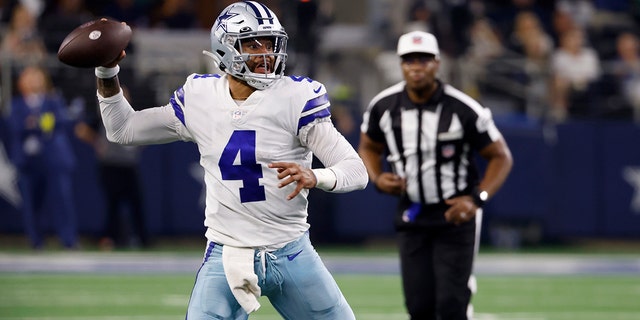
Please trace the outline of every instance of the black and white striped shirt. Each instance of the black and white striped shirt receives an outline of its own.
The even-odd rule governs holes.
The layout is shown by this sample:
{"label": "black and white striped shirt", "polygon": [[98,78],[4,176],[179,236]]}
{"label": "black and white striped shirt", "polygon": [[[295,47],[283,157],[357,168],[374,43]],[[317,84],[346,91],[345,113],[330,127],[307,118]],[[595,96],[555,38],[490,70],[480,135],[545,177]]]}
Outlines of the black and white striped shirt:
{"label": "black and white striped shirt", "polygon": [[395,173],[407,179],[407,196],[411,202],[427,204],[438,204],[451,197],[462,194],[470,194],[478,183],[478,172],[473,158],[474,153],[502,137],[492,118],[491,111],[469,96],[449,85],[438,81],[439,87],[426,105],[417,105],[411,102],[406,91],[404,81],[384,90],[373,98],[364,114],[361,130],[374,141],[386,144],[387,160]]}

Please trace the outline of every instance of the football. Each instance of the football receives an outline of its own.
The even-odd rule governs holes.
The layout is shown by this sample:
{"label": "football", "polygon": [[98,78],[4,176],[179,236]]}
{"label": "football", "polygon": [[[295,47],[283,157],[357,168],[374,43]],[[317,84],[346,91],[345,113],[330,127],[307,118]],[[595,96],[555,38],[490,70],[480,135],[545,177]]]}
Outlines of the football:
{"label": "football", "polygon": [[81,25],[68,34],[60,45],[57,56],[60,61],[70,66],[82,68],[90,68],[104,65],[115,60],[130,42],[132,35],[132,30],[127,24],[107,18],[102,18]]}

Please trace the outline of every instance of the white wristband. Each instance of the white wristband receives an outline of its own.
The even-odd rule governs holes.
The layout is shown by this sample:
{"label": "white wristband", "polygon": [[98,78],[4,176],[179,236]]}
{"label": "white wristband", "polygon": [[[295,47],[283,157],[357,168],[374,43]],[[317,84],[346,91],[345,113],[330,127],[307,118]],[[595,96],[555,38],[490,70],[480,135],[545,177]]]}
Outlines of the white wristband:
{"label": "white wristband", "polygon": [[97,78],[104,79],[109,79],[114,77],[119,73],[120,69],[119,65],[115,65],[117,66],[111,68],[107,67],[104,67],[100,66],[95,68],[95,74]]}
{"label": "white wristband", "polygon": [[330,191],[335,188],[337,182],[337,178],[335,174],[332,170],[325,168],[321,168],[317,169],[312,169],[312,170],[316,177],[317,182],[316,187],[323,190]]}

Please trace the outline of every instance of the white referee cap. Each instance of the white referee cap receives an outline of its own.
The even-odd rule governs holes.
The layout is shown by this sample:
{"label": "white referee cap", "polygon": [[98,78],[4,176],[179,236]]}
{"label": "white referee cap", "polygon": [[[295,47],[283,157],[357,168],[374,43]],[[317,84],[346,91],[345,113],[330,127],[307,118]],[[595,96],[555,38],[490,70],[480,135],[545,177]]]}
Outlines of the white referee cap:
{"label": "white referee cap", "polygon": [[406,54],[413,53],[423,53],[432,54],[439,58],[439,49],[437,41],[434,35],[430,33],[421,31],[413,31],[408,33],[403,34],[399,39],[398,43],[397,52],[398,56],[402,56]]}

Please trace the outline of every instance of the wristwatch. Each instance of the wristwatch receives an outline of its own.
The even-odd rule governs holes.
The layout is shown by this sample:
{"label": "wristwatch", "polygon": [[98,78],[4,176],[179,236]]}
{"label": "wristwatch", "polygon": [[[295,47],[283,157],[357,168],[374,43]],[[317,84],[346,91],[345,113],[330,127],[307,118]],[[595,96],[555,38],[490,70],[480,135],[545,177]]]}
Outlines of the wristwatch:
{"label": "wristwatch", "polygon": [[473,194],[472,197],[473,201],[478,208],[480,208],[484,205],[488,198],[488,192],[483,190]]}

